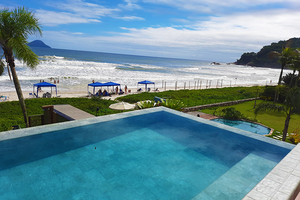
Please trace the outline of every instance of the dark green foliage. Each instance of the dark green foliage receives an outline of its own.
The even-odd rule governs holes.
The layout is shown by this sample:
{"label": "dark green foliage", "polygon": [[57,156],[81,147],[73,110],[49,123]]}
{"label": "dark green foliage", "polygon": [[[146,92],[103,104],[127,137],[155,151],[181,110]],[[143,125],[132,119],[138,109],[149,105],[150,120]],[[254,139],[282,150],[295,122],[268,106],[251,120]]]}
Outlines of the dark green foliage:
{"label": "dark green foliage", "polygon": [[241,58],[238,60],[237,60],[236,64],[239,65],[251,65],[249,66],[253,65],[251,63],[254,58],[255,58],[256,54],[255,52],[250,52],[252,53],[247,52],[247,53],[242,54]]}
{"label": "dark green foliage", "polygon": [[[293,74],[295,75],[291,74],[293,73],[290,73],[286,74],[286,75],[282,77],[283,84],[289,86],[291,85],[292,87],[295,86],[296,79],[298,78],[298,75]],[[298,81],[297,86],[300,87],[300,81]]]}
{"label": "dark green foliage", "polygon": [[257,87],[236,87],[234,88],[220,88],[216,89],[194,90],[188,90],[168,91],[156,93],[150,93],[146,92],[138,94],[129,95],[122,97],[116,98],[121,101],[125,101],[131,103],[135,103],[139,101],[149,100],[153,101],[155,96],[157,96],[166,99],[170,99],[179,100],[189,107],[208,104],[223,102],[244,99],[256,97]]}
{"label": "dark green foliage", "polygon": [[270,86],[266,86],[260,96],[261,99],[269,101],[274,101],[275,93],[277,88],[279,90],[279,94],[278,103],[283,103],[285,101],[287,92],[288,91],[287,87],[282,87]]}
{"label": "dark green foliage", "polygon": [[0,76],[3,74],[5,65],[2,61],[1,57],[0,59]]}
{"label": "dark green foliage", "polygon": [[300,38],[292,38],[286,41],[280,41],[277,43],[272,43],[271,45],[267,45],[262,48],[258,53],[250,52],[252,53],[244,53],[241,57],[241,58],[236,61],[236,64],[241,65],[247,65],[261,67],[275,67],[280,69],[281,65],[278,58],[272,58],[274,59],[269,58],[269,53],[273,51],[281,52],[283,48],[289,47],[290,48],[299,48],[300,46]]}
{"label": "dark green foliage", "polygon": [[243,118],[243,116],[240,111],[236,110],[235,107],[228,107],[223,109],[222,109],[221,113],[219,115],[225,119],[236,120]]}
{"label": "dark green foliage", "polygon": [[[97,106],[99,110],[97,113],[98,116],[103,115],[109,114],[118,113],[119,111],[112,110],[108,108],[110,104],[116,103],[115,101],[99,99],[100,98],[94,98],[90,99],[86,98],[39,98],[35,99],[26,99],[25,101],[27,109],[28,115],[34,115],[43,114],[42,106],[47,105],[65,104],[69,104],[93,115],[96,115]],[[18,101],[13,101],[11,102],[4,102],[0,103],[0,111],[1,115],[0,122],[0,131],[5,131],[10,130],[12,125],[20,125],[23,129],[25,126],[21,108]]]}

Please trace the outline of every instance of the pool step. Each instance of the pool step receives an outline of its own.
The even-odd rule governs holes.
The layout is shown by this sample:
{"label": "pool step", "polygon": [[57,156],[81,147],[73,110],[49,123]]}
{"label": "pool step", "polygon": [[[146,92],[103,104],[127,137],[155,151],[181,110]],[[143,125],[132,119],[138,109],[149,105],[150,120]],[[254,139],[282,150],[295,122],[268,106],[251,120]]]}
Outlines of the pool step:
{"label": "pool step", "polygon": [[210,185],[206,188],[203,191],[193,198],[193,200],[212,200],[221,199],[225,200],[226,199],[230,200],[235,199],[241,199],[274,167],[275,167],[277,163],[271,161],[253,154],[250,154],[236,164],[231,168],[224,174]]}

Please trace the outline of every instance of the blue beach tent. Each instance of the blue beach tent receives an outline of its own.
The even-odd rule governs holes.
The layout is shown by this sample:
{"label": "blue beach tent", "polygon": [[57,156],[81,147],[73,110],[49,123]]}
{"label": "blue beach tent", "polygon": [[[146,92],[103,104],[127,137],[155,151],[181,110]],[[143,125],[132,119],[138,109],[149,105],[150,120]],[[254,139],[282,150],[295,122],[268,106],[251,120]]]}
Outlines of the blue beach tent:
{"label": "blue beach tent", "polygon": [[104,84],[99,82],[94,82],[96,83],[92,83],[88,84],[88,92],[89,90],[89,86],[93,87],[93,96],[95,93],[95,87],[100,87],[104,86]]}
{"label": "blue beach tent", "polygon": [[108,83],[104,83],[103,86],[120,86],[120,84],[118,83],[110,82],[106,82]]}
{"label": "blue beach tent", "polygon": [[155,83],[150,81],[145,80],[145,81],[138,82],[138,84],[145,84],[145,91],[147,91],[147,85],[150,84],[154,84],[154,89],[155,87]]}
{"label": "blue beach tent", "polygon": [[56,85],[51,83],[45,82],[39,82],[41,83],[37,83],[33,85],[33,91],[34,93],[34,88],[37,87],[37,93],[36,97],[38,98],[38,96],[39,88],[44,87],[51,87],[51,95],[52,93],[52,87],[55,87],[56,91],[56,97],[57,95],[57,89]]}

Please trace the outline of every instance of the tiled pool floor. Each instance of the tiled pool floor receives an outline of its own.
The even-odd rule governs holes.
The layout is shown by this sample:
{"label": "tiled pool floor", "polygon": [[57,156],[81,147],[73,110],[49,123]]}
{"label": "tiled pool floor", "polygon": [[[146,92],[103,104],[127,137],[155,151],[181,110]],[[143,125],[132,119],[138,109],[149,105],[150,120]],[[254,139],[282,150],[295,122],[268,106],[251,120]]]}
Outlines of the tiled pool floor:
{"label": "tiled pool floor", "polygon": [[[231,170],[227,167],[180,144],[149,129],[145,128],[80,148],[23,165],[0,171],[0,199],[126,199],[191,199],[195,196],[195,199],[240,199],[260,181],[253,177],[254,173],[267,173],[276,163],[251,154],[234,166]],[[260,162],[260,170],[249,171],[251,163]],[[222,190],[214,190],[216,186]],[[234,183],[236,178],[239,184]]]}

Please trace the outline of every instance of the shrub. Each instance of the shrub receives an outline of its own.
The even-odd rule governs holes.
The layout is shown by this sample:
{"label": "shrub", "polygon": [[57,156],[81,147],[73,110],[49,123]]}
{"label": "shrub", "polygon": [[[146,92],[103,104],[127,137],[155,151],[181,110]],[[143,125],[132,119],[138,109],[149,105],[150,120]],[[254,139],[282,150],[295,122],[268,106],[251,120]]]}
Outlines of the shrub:
{"label": "shrub", "polygon": [[261,93],[260,98],[267,101],[274,101],[275,94],[276,90],[279,90],[279,96],[278,101],[279,103],[283,103],[285,100],[287,91],[288,91],[286,87],[284,86],[274,87],[276,86],[266,86],[263,92]]}
{"label": "shrub", "polygon": [[300,141],[300,129],[298,128],[294,131],[292,131],[294,132],[290,134],[289,140],[294,144],[298,144]]}
{"label": "shrub", "polygon": [[155,106],[156,105],[154,101],[140,101],[142,102],[138,102],[137,105],[138,109],[150,108]]}
{"label": "shrub", "polygon": [[163,100],[159,105],[163,106],[176,110],[180,111],[184,108],[187,107],[184,103],[179,100],[170,99],[166,99],[165,101]]}
{"label": "shrub", "polygon": [[236,107],[230,107],[222,109],[221,114],[220,114],[223,118],[228,119],[236,120],[239,119],[243,118],[243,114],[242,116],[241,112],[238,111],[234,108]]}

